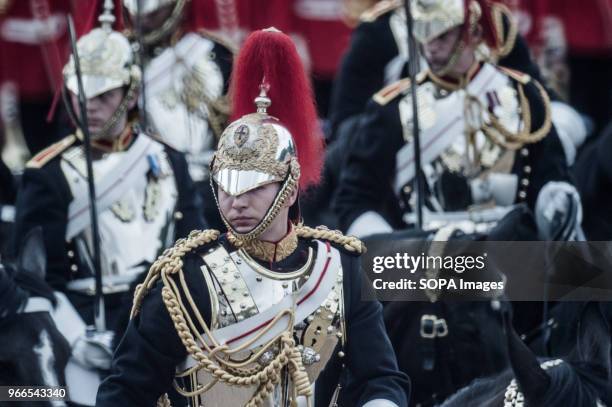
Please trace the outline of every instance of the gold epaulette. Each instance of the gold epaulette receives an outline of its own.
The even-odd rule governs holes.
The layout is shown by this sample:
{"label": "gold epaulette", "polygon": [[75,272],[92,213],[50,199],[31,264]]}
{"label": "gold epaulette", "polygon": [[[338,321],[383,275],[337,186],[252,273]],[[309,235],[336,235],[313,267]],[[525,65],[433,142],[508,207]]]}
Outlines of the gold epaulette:
{"label": "gold epaulette", "polygon": [[381,16],[401,6],[401,0],[382,0],[377,3],[362,13],[360,17],[360,22],[373,22]]}
{"label": "gold epaulette", "polygon": [[366,252],[366,248],[363,242],[354,236],[346,236],[337,230],[331,230],[324,226],[318,226],[317,228],[313,228],[299,224],[296,228],[297,236],[303,238],[320,239],[329,241],[337,244],[341,246],[346,250],[353,253],[362,254]]}
{"label": "gold epaulette", "polygon": [[70,135],[51,145],[43,150],[37,154],[30,160],[26,164],[26,168],[41,168],[50,161],[57,156],[62,153],[76,141],[77,139],[75,135]]}
{"label": "gold epaulette", "polygon": [[373,100],[377,103],[383,106],[388,103],[401,93],[410,88],[410,79],[406,78],[407,79],[402,79],[389,85],[388,85],[373,95]]}
{"label": "gold epaulette", "polygon": [[506,67],[498,66],[499,69],[504,73],[513,79],[522,84],[525,85],[531,81],[531,79],[530,75]]}
{"label": "gold epaulette", "polygon": [[[383,106],[388,103],[400,94],[411,88],[410,78],[404,78],[386,86],[379,91],[373,95],[373,100],[377,103]],[[416,80],[417,84],[422,84],[426,80],[428,76],[426,71],[420,71],[416,76]]]}
{"label": "gold epaulette", "polygon": [[[494,25],[498,41],[497,48],[495,51],[497,57],[503,57],[508,55],[514,47],[518,33],[518,21],[513,15],[510,9],[506,5],[499,3],[493,3],[491,7]],[[504,28],[504,19],[508,19],[509,25],[507,32]]]}
{"label": "gold epaulette", "polygon": [[228,37],[222,34],[212,32],[205,29],[201,29],[197,31],[201,36],[211,40],[220,44],[228,49],[233,54],[237,54],[239,48],[238,44],[237,44]]}
{"label": "gold epaulette", "polygon": [[209,229],[205,230],[195,230],[191,232],[187,238],[177,240],[173,247],[165,250],[152,265],[143,283],[139,284],[135,290],[133,304],[130,315],[130,319],[138,314],[143,299],[147,293],[153,286],[159,277],[163,274],[168,275],[177,273],[182,269],[183,263],[182,259],[187,254],[197,248],[217,240],[220,234],[219,230]]}

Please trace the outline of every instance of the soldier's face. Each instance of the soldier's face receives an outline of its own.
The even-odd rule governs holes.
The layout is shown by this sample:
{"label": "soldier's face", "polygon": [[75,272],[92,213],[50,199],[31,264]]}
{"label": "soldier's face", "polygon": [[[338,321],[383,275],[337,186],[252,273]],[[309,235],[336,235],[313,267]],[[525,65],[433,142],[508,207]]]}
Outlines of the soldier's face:
{"label": "soldier's face", "polygon": [[[431,70],[435,73],[440,71],[445,68],[455,52],[462,33],[462,27],[456,27],[435,38],[431,41],[423,45],[423,53],[428,63]],[[468,41],[464,41],[456,60],[447,73],[453,76],[461,76],[467,73],[476,61],[475,52],[482,39],[481,35],[482,31],[480,26],[477,26],[475,30],[470,35]]]}
{"label": "soldier's face", "polygon": [[[109,121],[123,100],[124,92],[123,88],[116,88],[92,98],[86,100],[86,107],[87,119],[89,127],[89,132],[94,136],[101,132],[108,121]],[[124,113],[115,126],[105,136],[111,138],[121,133],[126,126],[127,118],[127,113]],[[73,108],[80,119],[80,109],[77,95],[71,93],[71,100]],[[131,109],[135,104],[135,100],[129,102],[128,108]]]}
{"label": "soldier's face", "polygon": [[[280,188],[280,183],[271,183],[249,191],[237,196],[232,196],[224,192],[222,188],[218,187],[218,196],[219,206],[224,217],[237,232],[242,233],[247,233],[256,227],[261,221],[272,204]],[[283,218],[281,212],[277,218]]]}
{"label": "soldier's face", "polygon": [[423,45],[423,54],[429,65],[429,66],[434,72],[439,71],[445,67],[452,55],[460,35],[461,35],[461,27],[456,27],[450,30],[449,30]]}

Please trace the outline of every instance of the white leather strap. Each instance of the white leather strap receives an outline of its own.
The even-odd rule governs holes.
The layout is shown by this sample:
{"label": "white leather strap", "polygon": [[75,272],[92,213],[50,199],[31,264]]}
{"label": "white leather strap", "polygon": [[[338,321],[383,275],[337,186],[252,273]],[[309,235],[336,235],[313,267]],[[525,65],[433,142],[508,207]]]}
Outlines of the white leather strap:
{"label": "white leather strap", "polygon": [[53,311],[53,307],[51,301],[45,298],[41,297],[30,297],[27,301],[25,306],[20,313],[50,312],[51,314]]}
{"label": "white leather strap", "polygon": [[[140,134],[128,151],[124,152],[124,156],[117,168],[101,180],[96,180],[96,200],[98,213],[101,213],[115,202],[136,182],[141,182],[147,172],[151,168],[146,156],[150,153],[162,151],[163,147],[144,134]],[[73,191],[74,198],[69,207],[68,214],[68,224],[66,230],[66,241],[70,240],[77,235],[90,224],[89,209],[89,197],[87,184],[82,184],[79,189]]]}

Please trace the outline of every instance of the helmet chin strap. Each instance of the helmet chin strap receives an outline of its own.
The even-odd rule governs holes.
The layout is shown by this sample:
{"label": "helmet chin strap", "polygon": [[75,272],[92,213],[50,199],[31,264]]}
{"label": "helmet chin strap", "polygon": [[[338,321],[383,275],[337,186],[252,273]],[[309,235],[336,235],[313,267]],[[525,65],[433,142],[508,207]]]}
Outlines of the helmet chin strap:
{"label": "helmet chin strap", "polygon": [[477,3],[471,1],[470,6],[471,11],[470,16],[469,26],[467,27],[468,33],[464,35],[463,29],[454,46],[453,51],[444,67],[442,69],[435,71],[431,70],[434,74],[440,77],[447,75],[455,68],[461,56],[467,45],[467,43],[476,31],[477,25],[481,15],[481,11]]}
{"label": "helmet chin strap", "polygon": [[105,138],[109,133],[116,125],[126,112],[128,108],[129,103],[135,96],[138,85],[138,81],[132,80],[130,84],[129,88],[124,97],[119,105],[115,110],[110,118],[99,132],[92,134],[93,139],[98,139]]}
{"label": "helmet chin strap", "polygon": [[290,164],[290,170],[275,198],[262,219],[253,229],[245,233],[238,232],[231,224],[224,215],[220,208],[216,191],[216,186],[211,175],[210,181],[215,201],[221,217],[228,230],[240,241],[247,242],[254,240],[260,237],[263,232],[267,229],[277,216],[279,212],[289,199],[295,188],[298,188],[299,172],[299,166],[293,157]]}
{"label": "helmet chin strap", "polygon": [[[135,97],[139,84],[139,80],[135,78],[132,78],[128,89],[121,102],[117,107],[109,119],[105,123],[102,129],[98,132],[91,134],[93,140],[94,139],[99,140],[106,137],[110,131],[114,128],[126,112],[130,101]],[[68,114],[70,118],[78,127],[82,127],[80,120],[79,120],[67,98],[67,93],[65,87],[62,92],[65,104],[67,107]]]}
{"label": "helmet chin strap", "polygon": [[[151,32],[142,34],[142,42],[146,47],[156,45],[170,34],[174,32],[183,15],[186,4],[188,0],[177,0],[171,14],[158,29]],[[137,35],[132,31],[129,36]]]}
{"label": "helmet chin strap", "polygon": [[453,51],[451,55],[442,69],[434,71],[432,70],[433,73],[438,76],[444,76],[451,72],[456,65],[462,53],[465,48],[465,41],[462,36],[459,36],[454,46]]}

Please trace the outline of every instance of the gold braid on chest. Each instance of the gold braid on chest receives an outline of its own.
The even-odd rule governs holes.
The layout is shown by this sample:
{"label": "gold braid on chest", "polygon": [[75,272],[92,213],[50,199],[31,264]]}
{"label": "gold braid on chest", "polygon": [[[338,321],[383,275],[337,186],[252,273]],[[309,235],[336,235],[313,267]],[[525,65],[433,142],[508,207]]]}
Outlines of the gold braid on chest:
{"label": "gold braid on chest", "polygon": [[[177,377],[190,377],[202,369],[212,375],[213,381],[190,392],[182,388],[175,382],[175,387],[180,394],[186,397],[195,397],[209,390],[219,382],[238,387],[256,387],[256,391],[245,405],[250,407],[262,406],[282,378],[282,372],[286,369],[294,384],[296,396],[305,396],[310,400],[312,389],[310,381],[302,363],[302,355],[293,338],[294,314],[292,309],[281,310],[267,327],[271,327],[288,314],[290,318],[288,328],[281,332],[277,337],[248,358],[239,362],[230,361],[230,357],[247,347],[248,343],[232,350],[229,345],[217,343],[193,299],[187,286],[183,271],[183,257],[197,248],[218,239],[220,233],[214,229],[204,231],[193,231],[188,238],[179,240],[172,249],[168,249],[152,266],[144,282],[136,287],[134,303],[131,313],[132,318],[138,314],[142,301],[148,290],[160,279],[163,283],[162,298],[182,343],[190,356],[197,362],[195,366],[177,375]],[[279,351],[269,363],[262,365],[255,362],[275,344],[279,344]]]}
{"label": "gold braid on chest", "polygon": [[[245,359],[231,359],[249,346],[249,342],[233,349],[227,344],[217,343],[190,293],[183,270],[183,260],[184,256],[203,246],[218,240],[220,234],[217,230],[192,231],[188,238],[178,240],[173,248],[166,250],[152,266],[144,282],[137,286],[131,315],[133,319],[139,312],[145,295],[159,280],[163,285],[161,295],[177,333],[188,354],[197,362],[194,366],[178,374],[177,377],[192,378],[200,370],[206,371],[211,377],[211,382],[191,390],[181,388],[175,381],[175,387],[179,393],[186,397],[194,398],[208,391],[218,383],[245,388],[253,387],[256,389],[245,406],[262,406],[270,396],[286,371],[293,385],[293,397],[305,396],[309,402],[312,396],[311,382],[303,363],[303,348],[298,345],[294,337],[295,315],[294,308],[281,310],[267,326],[271,327],[284,318],[289,317],[289,324],[273,340],[262,346]],[[327,240],[342,246],[348,251],[360,253],[366,249],[358,239],[321,227],[315,229],[299,225],[293,228],[297,237]],[[272,355],[265,364],[259,363],[264,355]],[[167,403],[167,397],[159,400]],[[269,328],[262,329],[262,335]]]}

